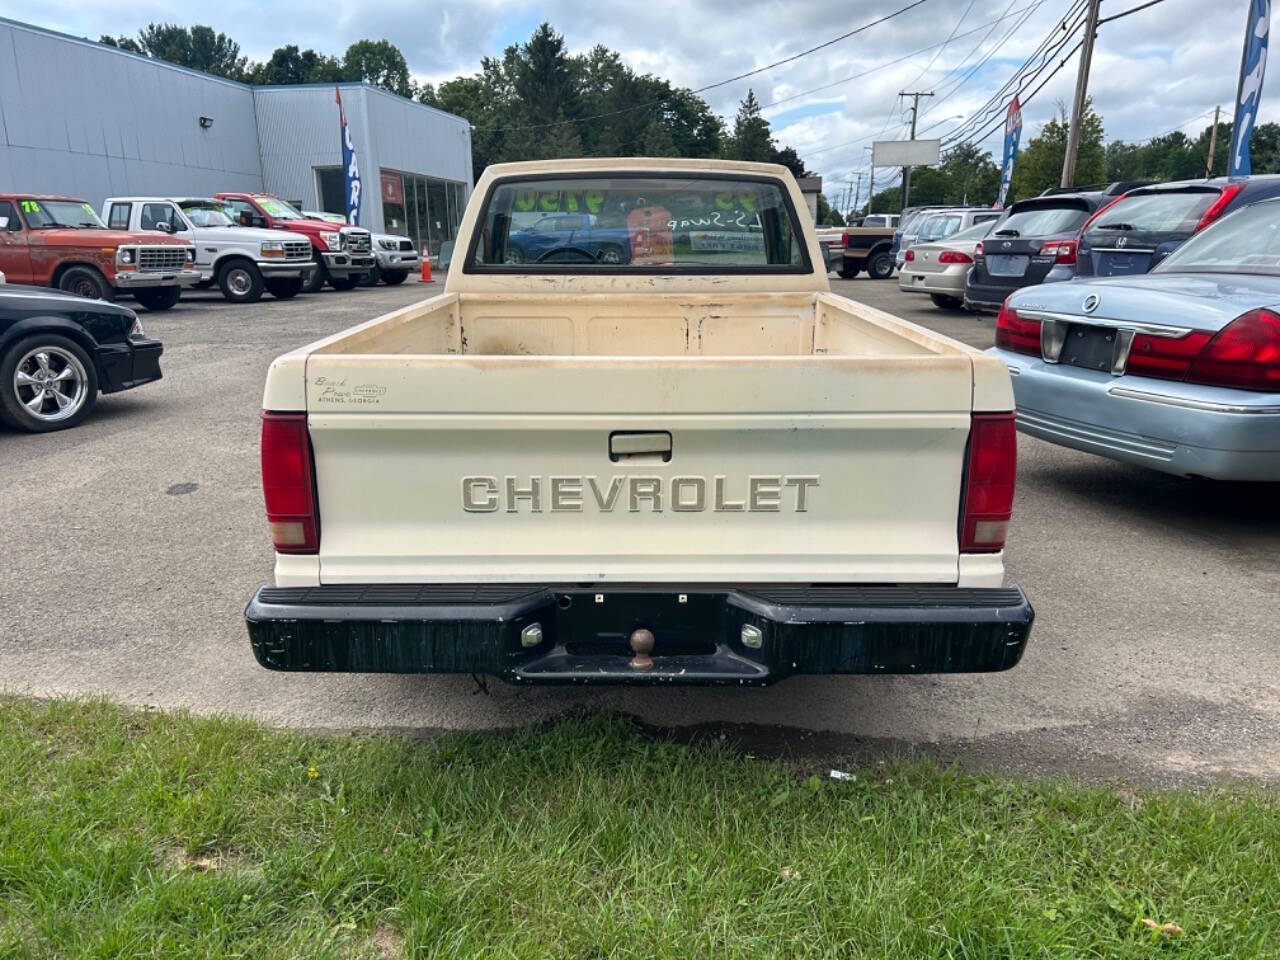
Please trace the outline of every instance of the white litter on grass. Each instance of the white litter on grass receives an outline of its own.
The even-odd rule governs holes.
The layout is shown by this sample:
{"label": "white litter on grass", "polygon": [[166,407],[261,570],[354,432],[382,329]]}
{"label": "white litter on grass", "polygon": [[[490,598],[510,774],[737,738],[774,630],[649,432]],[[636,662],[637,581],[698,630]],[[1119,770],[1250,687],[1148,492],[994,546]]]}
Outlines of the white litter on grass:
{"label": "white litter on grass", "polygon": [[839,781],[856,781],[856,775],[848,772],[832,769],[829,773],[831,779]]}

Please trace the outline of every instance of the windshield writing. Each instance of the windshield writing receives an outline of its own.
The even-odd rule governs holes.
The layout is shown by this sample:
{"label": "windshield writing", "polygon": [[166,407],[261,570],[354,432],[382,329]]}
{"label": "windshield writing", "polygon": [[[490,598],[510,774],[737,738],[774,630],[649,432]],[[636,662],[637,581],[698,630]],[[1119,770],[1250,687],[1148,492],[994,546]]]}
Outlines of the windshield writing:
{"label": "windshield writing", "polygon": [[39,200],[25,199],[19,202],[30,228],[35,229],[63,227],[93,229],[105,229],[105,225],[90,205],[81,201]]}

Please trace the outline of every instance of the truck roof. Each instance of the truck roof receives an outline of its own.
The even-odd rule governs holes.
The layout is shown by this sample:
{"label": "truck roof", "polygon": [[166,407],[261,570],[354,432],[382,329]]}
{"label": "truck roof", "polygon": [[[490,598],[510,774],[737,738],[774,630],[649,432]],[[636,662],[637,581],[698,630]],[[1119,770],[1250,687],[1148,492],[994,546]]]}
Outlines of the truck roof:
{"label": "truck roof", "polygon": [[104,204],[119,202],[164,202],[181,203],[194,201],[216,203],[216,199],[212,197],[161,196],[113,196],[105,199]]}
{"label": "truck roof", "polygon": [[700,158],[619,157],[589,158],[556,159],[495,164],[486,169],[485,176],[489,179],[511,175],[557,173],[607,172],[620,170],[629,172],[686,170],[698,172],[754,173],[782,177],[792,177],[791,171],[781,164]]}
{"label": "truck roof", "polygon": [[81,203],[85,202],[83,198],[68,195],[28,192],[6,191],[8,192],[0,192],[0,199],[18,199],[23,198],[35,200],[56,201],[64,201]]}

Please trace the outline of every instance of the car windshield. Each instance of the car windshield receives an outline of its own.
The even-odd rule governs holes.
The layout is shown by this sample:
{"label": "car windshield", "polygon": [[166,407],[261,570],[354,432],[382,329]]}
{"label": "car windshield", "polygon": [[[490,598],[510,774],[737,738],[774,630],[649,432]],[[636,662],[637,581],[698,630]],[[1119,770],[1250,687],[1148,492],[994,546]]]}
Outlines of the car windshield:
{"label": "car windshield", "polygon": [[1072,206],[1036,206],[1011,213],[1008,218],[998,223],[993,232],[992,236],[1023,237],[1036,237],[1078,230],[1088,217],[1088,211]]}
{"label": "car windshield", "polygon": [[469,272],[590,272],[627,273],[807,272],[809,267],[801,241],[802,233],[786,194],[777,180],[658,174],[650,176],[589,176],[499,181],[488,193],[465,269]]}
{"label": "car windshield", "polygon": [[179,205],[190,221],[197,227],[220,227],[235,226],[235,221],[227,214],[225,206],[215,201],[183,201]]}
{"label": "car windshield", "polygon": [[922,242],[936,241],[950,236],[956,232],[961,222],[961,216],[957,214],[934,215],[925,221],[919,232],[918,239]]}
{"label": "car windshield", "polygon": [[19,204],[30,229],[65,228],[104,229],[107,228],[90,205],[82,201],[21,199]]}
{"label": "car windshield", "polygon": [[1090,226],[1089,235],[1115,235],[1131,231],[1159,233],[1192,233],[1200,219],[1219,195],[1218,189],[1203,190],[1182,190],[1140,194],[1125,197],[1106,209]]}
{"label": "car windshield", "polygon": [[997,221],[985,221],[953,234],[946,239],[948,243],[976,241],[980,240],[988,235]]}
{"label": "car windshield", "polygon": [[1153,273],[1168,273],[1205,272],[1280,276],[1280,203],[1264,202],[1246,207],[1212,225],[1188,240],[1153,269]]}
{"label": "car windshield", "polygon": [[260,196],[255,198],[260,207],[273,218],[285,220],[292,219],[307,219],[304,215],[288,203],[275,197],[266,197]]}

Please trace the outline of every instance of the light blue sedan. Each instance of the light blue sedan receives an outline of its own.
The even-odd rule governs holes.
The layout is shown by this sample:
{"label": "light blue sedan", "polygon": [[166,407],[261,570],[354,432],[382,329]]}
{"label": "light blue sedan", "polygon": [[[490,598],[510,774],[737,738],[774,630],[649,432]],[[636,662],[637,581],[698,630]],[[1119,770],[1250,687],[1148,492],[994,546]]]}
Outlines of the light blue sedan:
{"label": "light blue sedan", "polygon": [[993,353],[1006,363],[1013,378],[1019,431],[1054,443],[1173,474],[1236,481],[1280,481],[1280,200],[1269,200],[1238,210],[1188,241],[1148,274],[1027,287],[1010,295],[999,314]]}

